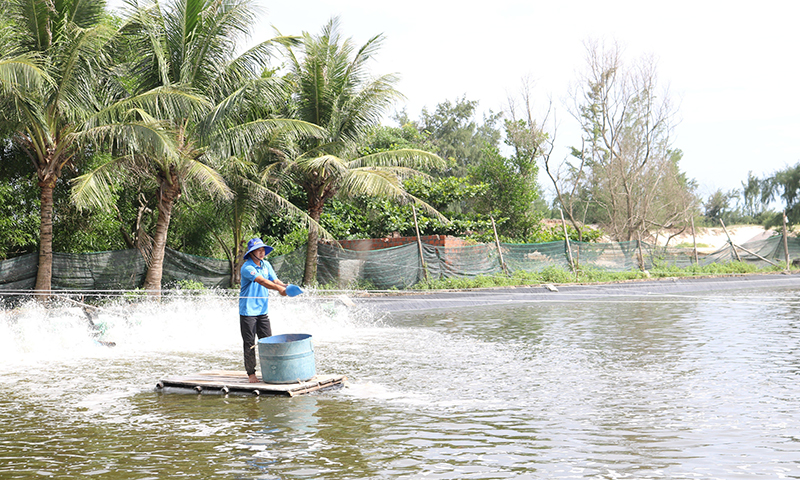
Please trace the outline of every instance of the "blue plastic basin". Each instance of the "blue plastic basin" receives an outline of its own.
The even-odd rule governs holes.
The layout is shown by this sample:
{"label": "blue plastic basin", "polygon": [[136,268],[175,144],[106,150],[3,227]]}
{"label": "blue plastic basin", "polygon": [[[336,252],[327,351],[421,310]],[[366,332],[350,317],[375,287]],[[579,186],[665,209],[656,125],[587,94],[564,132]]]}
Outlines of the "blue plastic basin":
{"label": "blue plastic basin", "polygon": [[292,383],[309,380],[316,375],[314,353],[310,334],[283,334],[262,338],[258,340],[259,359],[263,383]]}

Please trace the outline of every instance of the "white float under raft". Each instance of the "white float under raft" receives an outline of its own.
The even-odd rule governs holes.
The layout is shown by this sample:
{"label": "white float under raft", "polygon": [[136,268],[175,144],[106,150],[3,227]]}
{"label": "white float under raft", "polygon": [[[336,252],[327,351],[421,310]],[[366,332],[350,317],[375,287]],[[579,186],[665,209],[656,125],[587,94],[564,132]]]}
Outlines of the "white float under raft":
{"label": "white float under raft", "polygon": [[206,391],[210,393],[244,393],[256,395],[275,395],[291,397],[343,385],[346,380],[346,376],[340,375],[316,375],[310,379],[291,383],[250,383],[245,371],[232,371],[214,370],[200,372],[183,376],[174,376],[161,379],[155,387],[160,390],[171,388],[193,390],[199,393]]}

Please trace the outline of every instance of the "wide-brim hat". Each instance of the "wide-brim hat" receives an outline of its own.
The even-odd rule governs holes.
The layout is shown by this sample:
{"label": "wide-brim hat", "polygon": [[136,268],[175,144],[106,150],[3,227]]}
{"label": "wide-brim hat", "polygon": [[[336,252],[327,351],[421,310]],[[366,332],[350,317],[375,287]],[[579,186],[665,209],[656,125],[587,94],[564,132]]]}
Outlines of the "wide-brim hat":
{"label": "wide-brim hat", "polygon": [[259,238],[253,238],[248,242],[246,254],[245,252],[244,256],[245,260],[251,252],[260,248],[265,248],[265,255],[268,254],[274,250],[273,247],[267,245]]}

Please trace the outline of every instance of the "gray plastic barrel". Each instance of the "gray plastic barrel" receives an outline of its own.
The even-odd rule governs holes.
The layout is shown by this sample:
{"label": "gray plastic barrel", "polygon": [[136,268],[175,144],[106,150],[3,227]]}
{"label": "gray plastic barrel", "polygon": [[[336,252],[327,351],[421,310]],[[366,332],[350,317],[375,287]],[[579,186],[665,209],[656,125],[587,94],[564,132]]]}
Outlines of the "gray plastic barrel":
{"label": "gray plastic barrel", "polygon": [[315,376],[315,363],[313,347],[310,334],[283,334],[258,339],[259,357],[263,383],[291,383],[308,380]]}

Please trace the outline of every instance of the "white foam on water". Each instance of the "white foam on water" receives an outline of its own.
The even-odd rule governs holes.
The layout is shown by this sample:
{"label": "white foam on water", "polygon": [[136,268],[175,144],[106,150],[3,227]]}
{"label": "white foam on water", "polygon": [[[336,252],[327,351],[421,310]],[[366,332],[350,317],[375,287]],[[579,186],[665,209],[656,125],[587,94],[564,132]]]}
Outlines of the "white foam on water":
{"label": "white foam on water", "polygon": [[93,329],[80,308],[68,308],[48,309],[35,302],[30,302],[13,309],[0,309],[0,364],[24,362],[30,359],[47,360],[80,357],[90,355],[97,344]]}
{"label": "white foam on water", "polygon": [[[234,296],[210,293],[196,296],[166,296],[159,301],[119,299],[103,303],[89,315],[73,304],[47,308],[33,301],[12,309],[0,310],[0,383],[12,384],[31,375],[40,374],[72,378],[72,372],[86,372],[77,375],[75,382],[87,374],[117,379],[119,389],[150,383],[161,376],[210,369],[241,369],[241,338],[239,328],[238,299]],[[303,333],[312,335],[318,373],[348,375],[348,386],[342,393],[350,397],[411,406],[435,405],[444,400],[456,403],[464,400],[461,394],[446,395],[444,399],[437,392],[452,379],[445,366],[451,362],[461,364],[460,374],[475,379],[484,379],[486,362],[491,361],[495,371],[508,364],[524,365],[516,355],[498,350],[492,343],[469,337],[454,338],[449,334],[413,327],[384,326],[381,315],[347,304],[339,299],[308,292],[302,296],[290,298],[274,295],[270,300],[269,312],[273,334]],[[106,405],[110,400],[101,395],[84,406],[89,411],[95,411],[94,404]],[[470,393],[483,397],[484,391]],[[102,374],[103,367],[114,369]]]}
{"label": "white foam on water", "polygon": [[[210,294],[182,297],[165,297],[160,301],[118,299],[105,303],[88,316],[80,306],[68,305],[47,307],[32,301],[10,308],[0,309],[0,371],[13,372],[20,364],[89,358],[132,356],[146,356],[171,353],[209,353],[241,351],[237,297]],[[273,335],[288,333],[306,333],[312,335],[315,343],[335,342],[354,333],[360,323],[374,321],[369,315],[350,309],[337,300],[308,295],[292,298],[275,296],[270,299],[269,311]]]}

